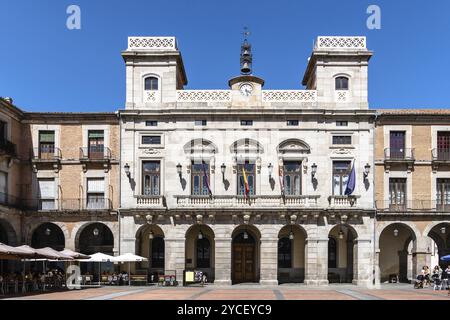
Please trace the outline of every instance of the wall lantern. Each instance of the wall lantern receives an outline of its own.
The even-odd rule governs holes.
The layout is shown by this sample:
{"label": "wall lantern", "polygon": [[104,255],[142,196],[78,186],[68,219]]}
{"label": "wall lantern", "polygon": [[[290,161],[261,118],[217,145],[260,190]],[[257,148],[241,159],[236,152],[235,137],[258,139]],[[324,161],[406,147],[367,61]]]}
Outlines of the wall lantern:
{"label": "wall lantern", "polygon": [[96,227],[93,231],[93,235],[96,236],[100,235],[99,234],[99,229],[97,228]]}
{"label": "wall lantern", "polygon": [[154,237],[154,235],[152,231],[150,231],[149,234],[149,238],[151,241]]}
{"label": "wall lantern", "polygon": [[445,234],[446,232],[446,227],[444,226],[443,228],[442,226],[440,230],[442,234]]}
{"label": "wall lantern", "polygon": [[317,172],[317,166],[314,162],[313,165],[311,167],[311,172],[312,178],[314,178]]}
{"label": "wall lantern", "polygon": [[180,181],[182,178],[182,166],[179,162],[176,167],[178,175],[179,175]]}
{"label": "wall lantern", "polygon": [[198,239],[201,240],[203,239],[203,234],[201,230],[200,230],[198,235]]}
{"label": "wall lantern", "polygon": [[344,238],[344,234],[342,230],[340,230],[339,235],[339,239],[343,239]]}
{"label": "wall lantern", "polygon": [[50,236],[51,232],[51,231],[48,227],[45,231],[45,235],[48,236]]}
{"label": "wall lantern", "polygon": [[225,175],[226,165],[223,163],[221,166],[222,179],[224,182],[225,178]]}
{"label": "wall lantern", "polygon": [[127,177],[130,178],[131,175],[130,170],[130,166],[127,162],[124,166],[124,170]]}
{"label": "wall lantern", "polygon": [[273,170],[273,166],[272,163],[269,163],[268,168],[269,175],[269,179],[273,178],[272,177]]}
{"label": "wall lantern", "polygon": [[364,179],[367,179],[368,175],[369,175],[371,166],[367,163],[364,167]]}
{"label": "wall lantern", "polygon": [[247,240],[248,238],[248,234],[245,230],[243,234],[243,239]]}
{"label": "wall lantern", "polygon": [[394,229],[393,233],[394,231],[394,236],[397,237],[399,233],[399,230],[398,229]]}

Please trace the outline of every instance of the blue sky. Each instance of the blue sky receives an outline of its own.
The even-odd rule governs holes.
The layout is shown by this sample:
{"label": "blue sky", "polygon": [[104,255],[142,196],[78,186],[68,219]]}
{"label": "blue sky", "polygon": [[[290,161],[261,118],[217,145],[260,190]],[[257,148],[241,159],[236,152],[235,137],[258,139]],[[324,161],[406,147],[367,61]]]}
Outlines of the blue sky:
{"label": "blue sky", "polygon": [[[248,26],[252,33],[250,37],[254,53],[254,74],[265,79],[265,89],[302,89],[301,81],[314,40],[318,35],[365,35],[368,39],[368,46],[375,54],[370,63],[369,76],[369,101],[371,108],[450,108],[449,54],[450,50],[450,0],[423,1],[419,0],[374,1],[358,0],[334,1],[327,0],[227,1],[201,0],[168,1],[158,0],[0,0],[0,96],[12,96],[17,105],[27,111],[114,111],[123,107],[125,96],[125,68],[120,54],[127,46],[127,37],[131,35],[159,35],[176,36],[182,53],[189,82],[187,89],[227,88],[228,79],[239,73],[239,53],[243,27]],[[67,30],[66,25],[66,8],[71,4],[79,5],[82,13],[82,30]],[[380,5],[382,14],[382,30],[370,30],[366,28],[367,8],[371,4]]]}

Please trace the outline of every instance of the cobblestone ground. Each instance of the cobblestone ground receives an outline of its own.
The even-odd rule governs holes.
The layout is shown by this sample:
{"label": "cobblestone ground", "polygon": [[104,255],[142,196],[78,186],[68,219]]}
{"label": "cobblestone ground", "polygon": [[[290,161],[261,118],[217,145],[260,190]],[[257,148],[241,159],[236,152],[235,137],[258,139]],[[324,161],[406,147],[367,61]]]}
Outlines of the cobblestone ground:
{"label": "cobblestone ground", "polygon": [[68,291],[43,293],[25,296],[11,297],[0,296],[0,299],[29,300],[450,300],[449,291],[435,291],[430,288],[420,289],[414,289],[412,285],[398,284],[381,285],[378,289],[371,289],[349,285],[331,285],[324,287],[313,287],[302,285],[282,285],[274,287],[242,284],[228,287],[221,287],[210,285],[203,287],[159,287],[155,286],[141,287],[110,287],[90,288]]}

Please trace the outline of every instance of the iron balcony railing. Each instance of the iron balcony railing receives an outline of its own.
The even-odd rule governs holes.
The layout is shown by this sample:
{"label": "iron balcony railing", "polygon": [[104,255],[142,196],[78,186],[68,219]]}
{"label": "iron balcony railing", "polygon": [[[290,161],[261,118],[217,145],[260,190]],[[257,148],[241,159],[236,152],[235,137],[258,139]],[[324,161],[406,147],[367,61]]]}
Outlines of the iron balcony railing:
{"label": "iron balcony railing", "polygon": [[379,200],[375,201],[376,209],[383,212],[402,212],[413,211],[436,212],[450,212],[450,199],[447,201],[425,200],[411,200],[395,202],[396,201],[383,200]]}
{"label": "iron balcony railing", "polygon": [[107,198],[91,198],[87,199],[85,198],[63,199],[52,199],[48,198],[46,199],[24,199],[20,200],[20,204],[18,206],[20,209],[32,211],[85,211],[108,210],[112,210],[112,201]]}
{"label": "iron balcony railing", "polygon": [[52,161],[61,160],[62,156],[60,148],[52,146],[40,146],[40,147],[32,149],[32,160],[35,161]]}
{"label": "iron balcony railing", "polygon": [[434,148],[436,149],[432,149],[432,160],[435,161],[449,161],[450,163],[450,149],[444,149]]}
{"label": "iron balcony railing", "polygon": [[13,156],[17,155],[16,154],[16,145],[10,141],[6,139],[0,139],[0,154],[5,154]]}
{"label": "iron balcony railing", "polygon": [[92,146],[88,147],[84,147],[80,148],[80,159],[83,160],[110,160],[112,156],[111,150],[107,147],[101,146]]}
{"label": "iron balcony railing", "polygon": [[384,151],[384,160],[401,161],[414,161],[415,159],[415,149],[413,148],[386,148]]}

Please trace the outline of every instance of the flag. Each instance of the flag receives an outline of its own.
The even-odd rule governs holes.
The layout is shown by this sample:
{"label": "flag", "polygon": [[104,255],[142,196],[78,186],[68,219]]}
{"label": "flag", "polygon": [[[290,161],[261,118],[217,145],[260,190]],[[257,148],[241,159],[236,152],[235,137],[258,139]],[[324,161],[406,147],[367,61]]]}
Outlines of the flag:
{"label": "flag", "polygon": [[208,191],[210,196],[212,196],[212,194],[209,183],[209,180],[206,167],[207,167],[205,162],[203,161],[202,160],[202,164],[203,174],[204,184],[206,184]]}
{"label": "flag", "polygon": [[355,170],[354,161],[352,167],[344,194],[348,196],[352,194],[354,192],[355,188],[356,180],[355,174]]}
{"label": "flag", "polygon": [[279,178],[281,193],[283,197],[285,193],[284,178],[284,173],[283,166],[281,165],[279,165]]}
{"label": "flag", "polygon": [[248,182],[245,170],[245,169],[244,165],[242,168],[243,178],[245,190],[245,195],[248,199],[249,196],[249,193],[250,191]]}

